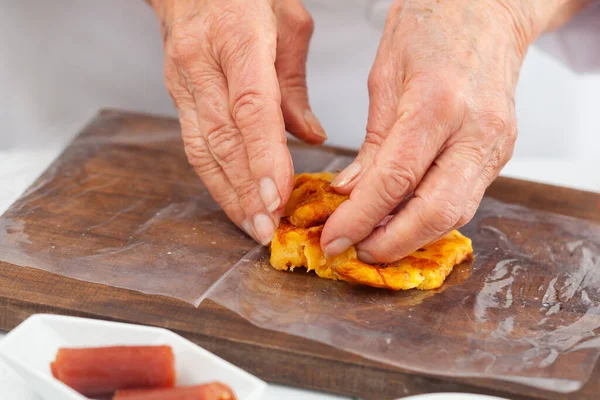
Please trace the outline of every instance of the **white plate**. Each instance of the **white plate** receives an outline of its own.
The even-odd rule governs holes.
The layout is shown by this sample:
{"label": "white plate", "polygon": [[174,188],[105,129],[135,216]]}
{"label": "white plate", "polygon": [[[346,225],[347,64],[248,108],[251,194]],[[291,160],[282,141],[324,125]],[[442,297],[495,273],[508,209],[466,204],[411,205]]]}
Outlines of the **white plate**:
{"label": "white plate", "polygon": [[509,400],[502,398],[489,396],[476,394],[456,393],[437,393],[433,394],[428,394],[413,396],[406,397],[400,400]]}
{"label": "white plate", "polygon": [[266,383],[170,331],[159,328],[89,319],[53,315],[39,314],[30,317],[9,333],[0,343],[0,358],[4,359],[45,400],[85,400],[86,398],[52,377],[49,363],[54,360],[56,353],[60,347],[92,347],[122,345],[171,345],[175,354],[178,385],[192,385],[217,380],[227,384],[232,388],[239,400],[259,400],[266,388]]}

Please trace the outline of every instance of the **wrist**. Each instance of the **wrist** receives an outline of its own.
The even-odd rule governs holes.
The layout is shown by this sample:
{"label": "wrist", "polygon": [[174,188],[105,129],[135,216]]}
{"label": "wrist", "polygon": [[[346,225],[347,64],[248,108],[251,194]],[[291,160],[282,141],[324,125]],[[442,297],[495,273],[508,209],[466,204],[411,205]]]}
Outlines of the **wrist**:
{"label": "wrist", "polygon": [[540,36],[545,33],[558,28],[565,23],[575,14],[593,1],[591,0],[488,0],[488,2],[503,10],[513,29],[519,46],[523,52]]}

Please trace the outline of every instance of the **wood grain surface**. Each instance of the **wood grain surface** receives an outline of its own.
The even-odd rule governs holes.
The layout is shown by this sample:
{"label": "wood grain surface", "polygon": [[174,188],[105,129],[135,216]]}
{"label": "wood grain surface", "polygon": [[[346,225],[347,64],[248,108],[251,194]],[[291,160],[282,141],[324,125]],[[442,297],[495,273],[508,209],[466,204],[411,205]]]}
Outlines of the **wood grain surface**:
{"label": "wood grain surface", "polygon": [[[53,313],[143,324],[168,328],[267,381],[370,399],[390,399],[422,393],[455,391],[481,393],[516,399],[596,399],[600,390],[600,370],[598,366],[589,382],[580,392],[564,395],[535,389],[518,384],[479,379],[454,379],[424,374],[418,374],[385,365],[302,338],[259,328],[208,299],[198,307],[170,297],[154,295],[71,278],[37,269],[0,262],[0,329],[10,330],[33,313]],[[112,231],[88,230],[101,215],[82,215],[67,226],[58,227],[55,218],[74,204],[64,205],[64,198],[72,198],[74,191],[85,191],[85,187],[71,187],[68,183],[84,164],[87,175],[80,182],[97,180],[93,172],[122,178],[123,184],[108,194],[88,194],[82,198],[88,203],[129,201],[142,193],[155,201],[176,201],[192,194],[200,185],[186,161],[180,143],[171,139],[178,135],[179,127],[175,120],[109,110],[101,113],[82,133],[60,158],[5,215],[5,219],[26,221],[29,229],[34,229],[50,241],[45,249],[51,258],[51,247],[69,246],[84,233],[95,236],[92,242],[108,248],[123,241],[130,223],[133,227],[145,218],[143,209],[124,213],[124,225]],[[510,203],[600,222],[600,195],[581,191],[498,177],[486,195]],[[220,245],[213,247],[189,239],[194,251],[206,251],[231,264],[255,245],[233,229],[218,231]],[[296,170],[315,171],[325,168],[335,156],[352,157],[354,152],[329,147],[315,153],[307,146],[293,142],[291,146],[300,156],[295,161]],[[129,149],[125,154],[120,149],[103,146],[105,139],[116,137],[126,149],[128,137],[148,137],[148,145]],[[52,198],[44,203],[31,197],[40,184],[52,188]],[[168,223],[163,231],[151,231],[152,240],[168,240]],[[211,208],[206,220],[227,222],[218,210]],[[179,180],[168,184],[161,180],[161,174]],[[11,228],[0,225],[0,243],[5,233]],[[131,255],[122,262],[135,264],[135,256]],[[310,159],[302,157],[304,149],[312,155]],[[91,248],[80,248],[82,255]],[[163,138],[171,138],[167,145]]]}

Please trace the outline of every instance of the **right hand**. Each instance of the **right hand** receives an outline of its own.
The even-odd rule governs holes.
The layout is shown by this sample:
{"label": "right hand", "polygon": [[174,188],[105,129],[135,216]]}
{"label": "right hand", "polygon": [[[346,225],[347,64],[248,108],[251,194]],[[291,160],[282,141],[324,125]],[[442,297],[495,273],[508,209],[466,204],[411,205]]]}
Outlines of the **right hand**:
{"label": "right hand", "polygon": [[309,43],[313,28],[312,19],[299,0],[151,0],[161,22],[165,50],[164,67],[166,86],[178,110],[185,150],[189,161],[212,195],[234,223],[265,246],[271,240],[293,186],[293,168],[284,130],[307,142],[317,144],[327,139],[323,129],[308,105],[305,68]]}

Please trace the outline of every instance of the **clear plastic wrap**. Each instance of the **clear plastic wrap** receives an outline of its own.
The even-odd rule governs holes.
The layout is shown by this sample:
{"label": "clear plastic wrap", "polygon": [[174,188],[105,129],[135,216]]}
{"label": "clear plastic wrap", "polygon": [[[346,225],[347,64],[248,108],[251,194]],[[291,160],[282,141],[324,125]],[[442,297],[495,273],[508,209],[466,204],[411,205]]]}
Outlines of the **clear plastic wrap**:
{"label": "clear plastic wrap", "polygon": [[252,252],[207,296],[261,327],[307,337],[372,359],[410,370],[439,375],[481,377],[508,380],[559,392],[576,391],[587,380],[597,360],[600,348],[600,243],[600,227],[572,218],[540,212],[486,198],[472,222],[460,231],[472,238],[476,255],[474,261],[457,267],[442,287],[433,291],[410,291],[395,293],[323,280],[297,270],[284,276],[270,267],[266,250]]}
{"label": "clear plastic wrap", "polygon": [[[110,116],[101,118],[101,128],[79,137],[50,169],[0,218],[0,261],[37,268],[83,280],[178,298],[197,305],[207,297],[230,309],[260,327],[299,335],[405,369],[449,376],[481,377],[508,380],[561,392],[577,391],[589,377],[600,352],[600,235],[600,226],[580,220],[485,199],[474,220],[460,231],[473,239],[476,254],[473,263],[458,266],[440,290],[392,292],[321,279],[297,269],[294,273],[276,271],[268,265],[268,250],[256,245],[231,224],[187,165],[173,125],[131,123],[110,128]],[[291,146],[297,173],[341,169],[351,161],[351,156],[342,156],[331,150],[299,146]]]}
{"label": "clear plastic wrap", "polygon": [[[231,223],[187,163],[180,140],[172,129],[161,131],[160,126],[147,126],[144,135],[134,135],[126,128],[109,135],[103,129],[97,135],[84,135],[75,141],[0,219],[0,261],[22,266],[29,266],[86,281],[174,297],[198,305],[206,292],[249,251],[257,244]],[[344,157],[337,159],[326,151],[314,156],[310,146],[292,150],[294,162],[304,170],[315,172],[334,166]]]}

